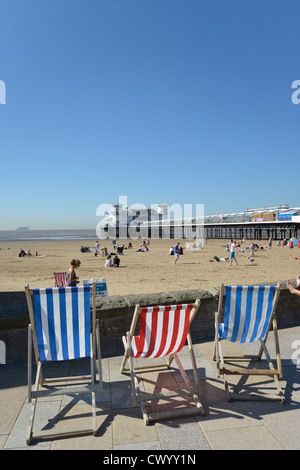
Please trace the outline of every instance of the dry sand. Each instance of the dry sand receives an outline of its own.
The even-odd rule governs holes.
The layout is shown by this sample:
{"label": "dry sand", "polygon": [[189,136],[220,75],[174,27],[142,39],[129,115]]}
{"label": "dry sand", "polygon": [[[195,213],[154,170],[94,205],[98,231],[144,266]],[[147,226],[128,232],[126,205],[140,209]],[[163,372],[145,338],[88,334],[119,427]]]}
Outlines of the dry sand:
{"label": "dry sand", "polygon": [[[274,241],[272,247],[256,253],[255,260],[252,264],[248,263],[248,252],[238,254],[238,250],[250,245],[250,241],[246,241],[245,245],[237,248],[238,267],[234,264],[230,267],[228,262],[209,262],[215,255],[219,257],[229,256],[224,246],[229,240],[209,240],[201,251],[189,251],[185,249],[177,264],[174,264],[174,256],[169,255],[169,248],[174,244],[174,240],[151,240],[149,252],[145,253],[135,251],[139,248],[140,240],[133,241],[133,249],[124,251],[124,255],[119,256],[121,261],[120,268],[103,268],[104,258],[100,256],[94,257],[94,241],[89,240],[83,241],[30,241],[21,246],[26,252],[29,248],[34,255],[37,250],[39,257],[34,256],[21,258],[17,256],[20,250],[20,242],[1,242],[0,258],[1,262],[0,291],[16,291],[23,290],[26,282],[33,288],[54,287],[53,271],[66,271],[70,265],[70,261],[73,257],[81,260],[81,266],[77,272],[81,282],[85,279],[106,277],[109,295],[119,295],[173,291],[191,289],[203,289],[223,283],[232,285],[241,284],[249,285],[257,283],[270,282],[281,280],[294,279],[300,274],[300,259],[295,260],[291,258],[300,256],[300,248],[278,247]],[[91,253],[80,253],[80,245],[90,246]],[[108,247],[108,251],[113,251],[111,240],[107,240],[99,245]],[[186,241],[180,240],[181,246],[185,247]],[[266,242],[259,243],[264,246]],[[123,243],[128,245],[128,240]]]}

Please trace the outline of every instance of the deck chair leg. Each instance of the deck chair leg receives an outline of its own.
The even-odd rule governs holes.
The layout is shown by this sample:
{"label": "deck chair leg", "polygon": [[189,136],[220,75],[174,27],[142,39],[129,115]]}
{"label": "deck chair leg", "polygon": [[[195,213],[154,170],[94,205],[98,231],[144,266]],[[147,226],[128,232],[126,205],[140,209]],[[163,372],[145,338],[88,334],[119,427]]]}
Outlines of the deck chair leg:
{"label": "deck chair leg", "polygon": [[[275,344],[276,358],[277,365],[277,369],[279,372],[279,379],[282,379],[282,368],[280,352],[278,333],[277,324],[276,318],[274,316],[273,323],[273,328]],[[261,359],[262,353],[263,352],[264,352],[268,361],[270,369],[274,369],[266,344],[266,336],[265,338],[260,340],[261,345],[258,357]]]}
{"label": "deck chair leg", "polygon": [[198,374],[195,357],[194,351],[191,339],[190,332],[189,332],[187,337],[188,341],[190,356],[192,364],[194,376],[195,381],[197,386],[198,394],[193,394],[193,397],[197,407],[201,409],[201,415],[204,416],[205,414],[205,410],[202,404],[199,399],[199,395],[201,395],[201,391],[200,380]]}
{"label": "deck chair leg", "polygon": [[28,362],[27,366],[28,368],[27,373],[28,373],[27,377],[28,383],[28,394],[27,401],[30,402],[31,402],[32,379],[32,331],[30,323],[28,326]]}
{"label": "deck chair leg", "polygon": [[125,369],[126,363],[128,359],[128,352],[127,345],[124,347],[126,348],[125,351],[122,361],[121,368],[120,367],[120,372],[122,375]]}
{"label": "deck chair leg", "polygon": [[143,417],[144,423],[147,427],[150,423],[150,422],[148,414],[146,409],[145,402],[143,401],[141,401],[140,404]]}
{"label": "deck chair leg", "polygon": [[32,433],[33,425],[35,414],[37,400],[35,397],[32,401],[31,413],[30,418],[27,434],[26,443],[28,445],[30,445],[32,440]]}
{"label": "deck chair leg", "polygon": [[225,391],[226,397],[226,401],[229,402],[231,401],[231,397],[226,373],[224,371],[224,366],[225,366],[221,343],[218,337],[217,341],[217,345],[216,347],[217,355],[218,373],[218,377],[220,377],[221,373],[221,371],[223,371],[222,373]]}
{"label": "deck chair leg", "polygon": [[201,394],[200,382],[197,370],[195,356],[193,346],[192,344],[190,332],[189,332],[187,336],[189,351],[192,364],[193,372],[195,381],[199,395]]}
{"label": "deck chair leg", "polygon": [[169,369],[172,363],[174,358],[172,354],[171,354],[168,359],[167,368]]}
{"label": "deck chair leg", "polygon": [[197,393],[194,391],[192,391],[192,385],[179,359],[176,353],[172,354],[172,355],[178,367],[182,377],[188,389],[191,390],[190,396],[192,396],[196,405],[197,408],[200,409],[200,413],[203,417],[205,415],[205,411],[204,408],[199,399],[199,395],[201,394],[200,389],[200,385],[197,374],[197,370],[195,364],[192,359],[192,363],[195,381],[197,386]]}
{"label": "deck chair leg", "polygon": [[215,337],[213,355],[213,360],[216,361],[217,369],[217,376],[219,379],[220,375],[220,350],[219,331],[219,316],[218,311],[215,315]]}
{"label": "deck chair leg", "polygon": [[213,361],[216,361],[216,342],[215,340],[214,344],[212,358]]}
{"label": "deck chair leg", "polygon": [[[277,361],[277,366],[278,368],[279,374],[274,374],[273,377],[275,384],[276,387],[278,392],[279,398],[282,403],[285,401],[283,392],[280,385],[279,379],[283,378],[280,376],[281,370],[279,367],[279,363]],[[261,347],[263,348],[265,355],[267,359],[270,370],[274,370],[274,367],[267,348],[263,340],[261,340]]]}
{"label": "deck chair leg", "polygon": [[277,367],[280,373],[279,374],[279,379],[282,379],[283,374],[282,373],[282,368],[280,351],[279,342],[278,332],[276,316],[273,319],[273,328],[275,341],[276,355],[277,363]]}
{"label": "deck chair leg", "polygon": [[[215,316],[215,339],[214,344],[213,353],[212,357],[213,361],[216,361],[217,357],[217,352],[218,334],[219,323],[218,318],[218,313],[216,313]],[[218,364],[218,359],[217,362]]]}
{"label": "deck chair leg", "polygon": [[[96,405],[95,392],[93,391],[91,392],[92,400],[92,423],[93,435],[96,436],[97,432],[96,410]],[[92,357],[91,358],[91,373],[93,373],[93,365],[94,361]],[[93,386],[95,382],[94,379],[93,374],[91,374],[91,382]]]}
{"label": "deck chair leg", "polygon": [[217,360],[218,376],[219,378],[220,376],[220,371],[219,344],[219,334],[220,318],[222,305],[224,294],[225,289],[223,284],[221,284],[219,296],[218,307],[217,313],[216,311],[215,316],[215,338],[213,354],[213,361]]}
{"label": "deck chair leg", "polygon": [[[126,333],[126,337],[124,335],[122,338],[124,346],[125,351],[120,370],[121,375],[124,372],[126,363],[129,356],[129,349],[131,353],[131,339],[133,336],[136,326],[140,312],[140,308],[139,304],[136,304],[134,312],[131,327],[129,332]],[[126,338],[128,339],[128,335],[130,338],[130,342],[126,341]]]}
{"label": "deck chair leg", "polygon": [[224,372],[224,368],[225,364],[224,359],[221,343],[218,337],[217,336],[216,352],[217,356],[218,372],[218,377],[220,377],[222,370],[223,379],[227,402],[231,402],[231,397],[226,373]]}
{"label": "deck chair leg", "polygon": [[[97,434],[97,430],[96,409],[96,399],[95,390],[94,387],[91,391],[92,405],[92,425],[93,435],[96,436]],[[94,358],[92,353],[90,358],[91,370],[91,384],[93,388],[95,383],[95,370],[96,358]],[[99,387],[100,385],[100,378],[101,370],[99,370]],[[98,346],[97,344],[97,348],[98,350]],[[98,358],[99,360],[99,355]]]}
{"label": "deck chair leg", "polygon": [[95,392],[92,392],[92,421],[93,435],[95,436],[97,435],[98,427],[97,429],[96,411],[96,403]]}
{"label": "deck chair leg", "polygon": [[130,371],[131,379],[131,383],[133,399],[133,405],[136,407],[138,405],[137,401],[137,397],[135,383],[135,374],[133,365],[133,361],[131,353],[131,345],[130,332],[127,332],[127,349],[129,360]]}
{"label": "deck chair leg", "polygon": [[96,323],[96,334],[97,354],[98,371],[99,379],[99,393],[102,394],[103,392],[103,378],[102,369],[101,354],[100,337],[99,324],[99,320],[97,320]]}
{"label": "deck chair leg", "polygon": [[[33,398],[31,401],[32,405],[31,407],[31,411],[28,429],[27,435],[26,442],[29,445],[31,443],[32,437],[32,433],[35,415],[37,400],[37,398]],[[35,392],[38,391],[40,380],[41,370],[41,366],[42,368],[41,362],[38,363],[36,378],[34,389]]]}

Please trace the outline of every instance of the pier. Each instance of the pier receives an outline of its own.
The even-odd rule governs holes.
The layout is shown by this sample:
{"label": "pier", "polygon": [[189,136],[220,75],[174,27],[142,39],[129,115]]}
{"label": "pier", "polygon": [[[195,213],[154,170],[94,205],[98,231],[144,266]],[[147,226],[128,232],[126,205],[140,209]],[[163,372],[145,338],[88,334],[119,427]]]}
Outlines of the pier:
{"label": "pier", "polygon": [[247,209],[240,213],[219,214],[196,217],[189,217],[171,218],[169,209],[166,204],[161,204],[158,211],[145,207],[144,211],[133,209],[127,207],[123,208],[121,204],[115,204],[97,229],[98,236],[102,239],[108,238],[153,239],[226,239],[271,240],[275,241],[300,237],[300,207],[291,208],[285,205],[251,209]]}

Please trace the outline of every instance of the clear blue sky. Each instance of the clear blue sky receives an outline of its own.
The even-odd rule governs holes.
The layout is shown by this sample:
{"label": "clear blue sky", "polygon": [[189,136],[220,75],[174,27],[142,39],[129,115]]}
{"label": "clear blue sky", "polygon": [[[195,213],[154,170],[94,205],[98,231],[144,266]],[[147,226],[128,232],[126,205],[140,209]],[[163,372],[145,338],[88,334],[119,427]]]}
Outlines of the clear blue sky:
{"label": "clear blue sky", "polygon": [[292,103],[292,82],[300,79],[300,0],[0,0],[0,79],[6,84],[6,104],[0,104],[1,203],[0,229],[13,229],[24,225],[34,228],[94,228],[99,220],[95,211],[100,204],[117,202],[120,195],[127,195],[128,204],[204,204],[206,214],[242,211],[246,208],[287,203],[291,206],[300,206],[300,175],[298,171],[300,135],[300,106]]}

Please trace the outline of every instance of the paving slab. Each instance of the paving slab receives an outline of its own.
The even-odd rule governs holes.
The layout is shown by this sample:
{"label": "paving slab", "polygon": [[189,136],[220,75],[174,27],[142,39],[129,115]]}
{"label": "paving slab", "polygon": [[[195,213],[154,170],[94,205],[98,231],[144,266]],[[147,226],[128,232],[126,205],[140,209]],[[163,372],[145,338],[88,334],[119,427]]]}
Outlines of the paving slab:
{"label": "paving slab", "polygon": [[206,436],[210,444],[214,450],[284,450],[285,448],[275,436],[264,426],[253,426],[249,427],[227,428],[225,433],[223,429],[207,432]]}
{"label": "paving slab", "polygon": [[[160,452],[178,450],[194,451],[209,450],[262,449],[275,450],[299,450],[300,420],[300,366],[295,359],[295,341],[300,341],[300,326],[279,331],[283,371],[284,376],[282,381],[286,402],[282,404],[272,402],[238,401],[227,402],[222,378],[217,377],[215,363],[212,359],[213,341],[200,341],[195,344],[195,353],[201,388],[201,400],[207,414],[158,421],[145,426],[140,408],[132,405],[130,373],[120,374],[121,356],[110,357],[102,360],[104,393],[96,396],[97,419],[98,431],[96,435],[34,441],[29,447],[25,444],[31,406],[26,400],[27,392],[27,368],[0,368],[0,450],[7,450],[44,450],[73,449],[123,451],[135,452],[142,451]],[[90,394],[45,398],[38,402],[34,429],[62,428],[67,425],[75,426],[88,422],[91,418],[91,401]],[[184,385],[174,360],[171,369],[139,374],[140,387],[144,391],[163,389],[173,389]],[[271,391],[274,382],[257,377],[249,377],[247,384],[240,378],[230,377],[230,386],[247,387],[251,389],[257,386],[263,390]],[[151,404],[153,410],[171,407],[179,407],[186,403],[190,406],[190,400],[175,399],[165,400]],[[80,361],[76,367],[64,363],[60,364],[60,374],[73,375],[81,374],[85,367],[85,361]],[[181,355],[181,361],[186,369],[189,379],[193,380],[188,349],[185,345]],[[228,344],[227,351],[251,353],[257,350],[257,346],[242,346]],[[270,332],[270,352],[273,359],[275,353]],[[54,369],[51,364],[47,371],[51,377],[54,373]]]}
{"label": "paving slab", "polygon": [[157,427],[159,438],[162,444],[163,450],[210,450],[211,448],[199,426],[197,422],[188,423],[184,424],[178,420],[177,424],[160,426]]}
{"label": "paving slab", "polygon": [[145,426],[142,416],[140,408],[130,408],[124,409],[113,412],[113,419],[112,424],[114,444],[116,446],[137,443],[141,444],[141,443],[158,441],[158,436],[156,428],[154,425]]}

